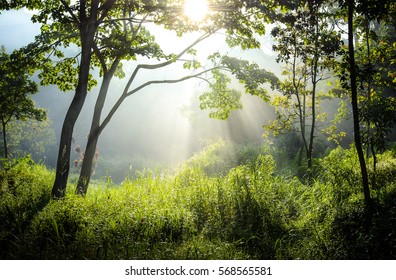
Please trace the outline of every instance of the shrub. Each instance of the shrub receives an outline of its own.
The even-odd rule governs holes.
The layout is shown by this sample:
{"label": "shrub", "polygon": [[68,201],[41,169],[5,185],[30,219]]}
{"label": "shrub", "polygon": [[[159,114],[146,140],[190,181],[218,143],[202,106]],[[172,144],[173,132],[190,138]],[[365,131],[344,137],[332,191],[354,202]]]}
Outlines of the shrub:
{"label": "shrub", "polygon": [[209,144],[200,152],[196,154],[189,160],[184,163],[184,165],[188,165],[202,170],[207,176],[212,177],[218,176],[222,177],[228,174],[231,169],[240,165],[250,164],[255,162],[256,158],[260,155],[262,149],[258,146],[250,143],[238,144],[221,139]]}

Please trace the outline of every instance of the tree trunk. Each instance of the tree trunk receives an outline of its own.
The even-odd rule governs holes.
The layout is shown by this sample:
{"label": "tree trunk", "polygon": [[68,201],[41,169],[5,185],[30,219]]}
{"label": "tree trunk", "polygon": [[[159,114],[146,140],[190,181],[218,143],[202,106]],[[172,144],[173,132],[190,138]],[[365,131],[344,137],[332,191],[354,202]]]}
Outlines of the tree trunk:
{"label": "tree trunk", "polygon": [[313,159],[314,139],[314,135],[316,124],[316,93],[318,81],[317,77],[318,73],[318,64],[319,58],[318,49],[320,48],[318,40],[319,40],[319,24],[316,16],[315,25],[315,40],[314,45],[315,49],[313,65],[311,69],[312,75],[312,106],[311,110],[312,116],[310,133],[309,138],[309,143],[307,153],[307,163],[308,179],[308,183],[311,187],[313,184]]}
{"label": "tree trunk", "polygon": [[[57,162],[56,171],[56,176],[52,191],[52,197],[55,199],[64,198],[70,167],[70,159],[71,145],[74,126],[84,104],[87,93],[90,67],[91,61],[91,51],[93,46],[94,36],[97,28],[96,17],[91,15],[90,19],[82,23],[80,29],[80,36],[82,49],[81,60],[79,71],[78,83],[74,97],[66,115],[62,128]],[[96,14],[93,10],[91,12]]]}
{"label": "tree trunk", "polygon": [[[314,177],[313,170],[313,154],[314,136],[314,132],[316,124],[316,110],[315,106],[316,98],[316,83],[315,81],[313,85],[312,98],[312,118],[311,125],[307,155],[307,167],[308,183],[311,187],[313,184],[313,175]],[[316,76],[316,74],[313,75]]]}
{"label": "tree trunk", "polygon": [[102,85],[99,92],[98,98],[95,105],[94,112],[89,135],[85,152],[79,179],[77,184],[76,193],[80,195],[85,195],[87,191],[90,180],[98,140],[101,132],[99,129],[102,110],[105,102],[109,86],[118,62],[116,62],[116,65],[113,65],[112,70],[104,74],[103,78]]}
{"label": "tree trunk", "polygon": [[350,71],[351,93],[351,99],[353,115],[354,141],[358,156],[361,170],[364,197],[367,206],[371,208],[371,203],[372,203],[370,195],[369,183],[367,169],[363,152],[360,134],[360,130],[359,111],[357,97],[357,81],[355,65],[354,46],[353,24],[354,4],[354,0],[349,0],[348,5],[348,21],[349,61]]}
{"label": "tree trunk", "polygon": [[6,127],[6,123],[3,118],[2,121],[2,125],[3,137],[4,153],[4,158],[7,159],[8,159],[8,148],[7,144]]}

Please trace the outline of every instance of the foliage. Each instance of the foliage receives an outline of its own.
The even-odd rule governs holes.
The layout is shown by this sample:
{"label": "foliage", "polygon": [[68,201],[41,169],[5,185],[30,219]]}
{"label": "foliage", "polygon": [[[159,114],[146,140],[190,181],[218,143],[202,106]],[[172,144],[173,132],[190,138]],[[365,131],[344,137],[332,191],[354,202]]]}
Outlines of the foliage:
{"label": "foliage", "polygon": [[7,136],[7,124],[13,120],[20,120],[25,121],[28,119],[42,120],[46,118],[46,113],[44,110],[36,108],[34,103],[30,96],[33,94],[37,93],[37,84],[29,79],[29,68],[24,65],[19,61],[12,60],[10,56],[6,52],[4,46],[0,50],[0,115],[3,143],[3,155],[6,159],[8,157]]}
{"label": "foliage", "polygon": [[260,147],[252,144],[236,144],[232,142],[221,139],[213,142],[209,142],[204,149],[182,164],[182,168],[195,168],[203,171],[209,177],[221,177],[226,176],[230,169],[241,165],[250,164],[254,162],[260,153]]}
{"label": "foliage", "polygon": [[30,155],[34,161],[45,161],[45,158],[48,153],[54,152],[55,147],[55,134],[53,129],[51,126],[51,122],[48,118],[40,121],[29,119],[25,121],[15,121],[11,122],[7,125],[8,135],[8,145],[9,152],[12,158],[21,158]]}
{"label": "foliage", "polygon": [[380,151],[384,151],[389,140],[389,136],[393,127],[396,122],[396,100],[393,98],[389,98],[376,96],[372,96],[369,100],[367,100],[360,110],[361,120],[364,123],[369,124],[367,129],[363,135],[363,142],[368,145],[372,145],[375,149]]}
{"label": "foliage", "polygon": [[[50,200],[49,192],[54,174],[27,159],[16,162],[8,172],[1,171],[0,215],[1,219],[0,232],[1,258],[6,259],[241,259],[394,259],[396,209],[395,154],[390,150],[379,157],[378,173],[381,169],[382,185],[372,192],[375,199],[375,211],[372,216],[366,215],[363,197],[356,184],[352,181],[357,174],[352,174],[358,156],[353,148],[335,150],[323,160],[322,178],[310,186],[304,185],[296,178],[290,178],[274,175],[276,167],[272,156],[261,154],[243,164],[230,169],[226,175],[208,177],[198,165],[186,164],[173,174],[158,174],[148,171],[117,186],[96,185],[91,187],[85,199],[69,192],[63,200]],[[201,166],[206,166],[201,158]]]}
{"label": "foliage", "polygon": [[[213,63],[214,67],[212,71],[212,78],[214,82],[208,80],[210,91],[203,93],[200,97],[200,108],[203,110],[210,110],[209,117],[224,120],[228,118],[231,111],[242,109],[241,98],[241,94],[240,90],[230,88],[235,80],[243,85],[245,93],[260,97],[264,101],[268,102],[270,98],[266,87],[267,83],[273,89],[277,86],[278,78],[271,72],[261,68],[257,63],[239,59],[225,55],[216,52],[207,58]],[[228,72],[236,79],[233,81]]]}
{"label": "foliage", "polygon": [[[329,79],[332,69],[335,65],[341,42],[340,36],[329,19],[328,7],[324,1],[298,1],[298,6],[278,14],[275,27],[271,30],[271,35],[276,40],[273,49],[277,54],[277,62],[285,63],[282,75],[286,76],[285,80],[278,83],[277,88],[281,95],[275,94],[271,99],[271,104],[276,110],[276,118],[264,127],[275,134],[299,131],[301,139],[301,149],[305,150],[306,170],[308,180],[312,180],[313,170],[313,158],[315,131],[323,122],[326,117],[325,113],[320,112],[321,101],[326,97],[330,97],[328,93],[321,93],[319,87],[325,80]],[[300,158],[303,153],[299,153]]]}
{"label": "foliage", "polygon": [[[333,184],[340,187],[340,190],[349,190],[353,187],[357,187],[356,183],[360,177],[360,170],[355,168],[359,164],[356,152],[351,149],[346,150],[340,147],[338,147],[331,151],[328,157],[324,158],[322,161],[322,167],[324,170],[324,180],[327,180]],[[342,195],[339,200],[343,200]]]}
{"label": "foliage", "polygon": [[231,82],[231,79],[225,74],[218,70],[214,70],[212,73],[216,82],[209,84],[211,91],[207,92],[203,94],[199,97],[201,103],[199,108],[203,110],[207,109],[211,109],[213,111],[209,113],[209,117],[224,120],[229,117],[230,111],[235,110],[243,108],[240,102],[241,94],[238,90],[230,89],[226,86]]}

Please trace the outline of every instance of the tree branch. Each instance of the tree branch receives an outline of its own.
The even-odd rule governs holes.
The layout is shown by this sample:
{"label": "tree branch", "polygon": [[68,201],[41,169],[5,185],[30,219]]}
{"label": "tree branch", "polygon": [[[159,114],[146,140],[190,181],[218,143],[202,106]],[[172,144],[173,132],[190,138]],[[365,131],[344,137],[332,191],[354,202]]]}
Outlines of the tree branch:
{"label": "tree branch", "polygon": [[189,79],[198,78],[202,79],[202,75],[216,69],[220,69],[223,67],[214,67],[192,75],[185,76],[181,78],[177,79],[167,80],[155,80],[144,83],[139,86],[128,92],[124,91],[124,92],[114,105],[108,114],[99,127],[99,134],[100,134],[110,121],[113,116],[123,102],[126,98],[143,89],[148,86],[155,84],[172,84],[182,82]]}
{"label": "tree branch", "polygon": [[67,10],[71,17],[72,17],[73,21],[74,22],[78,25],[80,23],[78,19],[74,13],[73,12],[69,5],[65,2],[67,1],[61,0],[61,2],[64,6],[66,10]]}
{"label": "tree branch", "polygon": [[101,6],[100,7],[99,9],[104,11],[103,12],[99,20],[98,21],[99,23],[102,22],[102,21],[108,14],[114,4],[115,4],[116,0],[109,0]]}
{"label": "tree branch", "polygon": [[200,42],[212,35],[214,32],[212,33],[205,33],[181,52],[174,58],[161,63],[155,64],[139,64],[135,69],[127,83],[124,90],[123,95],[126,94],[130,86],[138,73],[140,69],[145,69],[152,70],[164,67],[169,65],[173,63],[178,59],[179,59],[189,50]]}
{"label": "tree branch", "polygon": [[93,49],[96,56],[98,58],[104,73],[106,73],[108,69],[107,70],[107,66],[103,56],[100,51],[100,50],[95,42],[93,45]]}

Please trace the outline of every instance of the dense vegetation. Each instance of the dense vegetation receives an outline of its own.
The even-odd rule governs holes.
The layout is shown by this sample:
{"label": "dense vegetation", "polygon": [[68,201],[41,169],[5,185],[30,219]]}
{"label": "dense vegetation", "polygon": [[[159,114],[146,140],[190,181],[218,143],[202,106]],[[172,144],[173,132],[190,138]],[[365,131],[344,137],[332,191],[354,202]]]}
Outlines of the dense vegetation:
{"label": "dense vegetation", "polygon": [[52,200],[50,194],[55,173],[27,158],[16,161],[7,171],[1,169],[0,178],[1,187],[0,200],[0,252],[2,259],[338,259],[395,259],[396,253],[396,148],[390,149],[377,157],[376,187],[371,194],[374,200],[374,211],[368,213],[358,181],[359,176],[358,159],[354,148],[346,149],[338,147],[319,161],[320,170],[311,187],[297,177],[281,175],[269,150],[247,145],[236,147],[227,142],[221,141],[208,147],[171,173],[147,170],[135,178],[125,180],[121,185],[113,185],[109,182],[96,182],[84,198],[69,192],[63,200]]}

